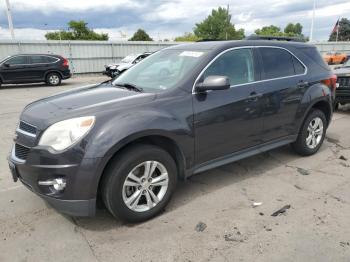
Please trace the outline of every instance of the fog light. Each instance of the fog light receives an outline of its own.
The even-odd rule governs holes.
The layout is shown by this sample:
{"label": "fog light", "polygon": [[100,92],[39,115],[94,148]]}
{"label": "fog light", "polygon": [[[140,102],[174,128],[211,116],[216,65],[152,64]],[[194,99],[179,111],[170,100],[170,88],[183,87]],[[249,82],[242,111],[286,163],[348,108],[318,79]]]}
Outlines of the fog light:
{"label": "fog light", "polygon": [[55,179],[43,181],[39,181],[38,184],[44,186],[53,186],[53,188],[57,191],[61,191],[65,189],[66,185],[66,179],[62,178],[57,178]]}

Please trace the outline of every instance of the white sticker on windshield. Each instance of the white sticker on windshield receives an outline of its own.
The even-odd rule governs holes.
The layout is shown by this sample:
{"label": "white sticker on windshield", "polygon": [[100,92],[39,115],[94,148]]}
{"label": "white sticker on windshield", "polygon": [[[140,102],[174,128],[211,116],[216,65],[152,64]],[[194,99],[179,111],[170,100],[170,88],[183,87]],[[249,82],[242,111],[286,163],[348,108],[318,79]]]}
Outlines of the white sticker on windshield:
{"label": "white sticker on windshield", "polygon": [[180,56],[184,56],[195,57],[199,57],[204,54],[202,53],[204,52],[193,51],[183,51],[183,52],[178,55]]}

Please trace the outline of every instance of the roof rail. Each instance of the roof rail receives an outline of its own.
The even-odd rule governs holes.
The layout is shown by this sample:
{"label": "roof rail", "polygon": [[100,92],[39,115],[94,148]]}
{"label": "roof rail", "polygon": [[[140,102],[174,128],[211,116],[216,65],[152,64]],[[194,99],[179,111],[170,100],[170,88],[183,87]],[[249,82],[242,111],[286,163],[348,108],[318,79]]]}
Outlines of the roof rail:
{"label": "roof rail", "polygon": [[293,37],[275,36],[265,36],[257,35],[253,34],[245,38],[245,40],[270,40],[283,41],[300,42],[305,42],[307,41],[303,38],[299,37]]}

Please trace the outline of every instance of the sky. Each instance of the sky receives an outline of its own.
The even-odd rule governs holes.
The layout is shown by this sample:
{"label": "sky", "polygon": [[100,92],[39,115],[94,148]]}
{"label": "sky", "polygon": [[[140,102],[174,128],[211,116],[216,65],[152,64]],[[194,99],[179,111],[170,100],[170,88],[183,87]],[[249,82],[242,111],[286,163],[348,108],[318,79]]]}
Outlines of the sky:
{"label": "sky", "polygon": [[[246,0],[242,1],[231,0],[107,0],[10,0],[16,39],[43,40],[46,32],[61,29],[67,29],[67,22],[73,19],[77,20],[81,19],[86,21],[89,27],[99,32],[109,33],[110,40],[126,40],[139,28],[145,29],[154,40],[165,39],[172,39],[186,32],[192,32],[194,25],[208,16],[213,8],[230,6],[231,21],[237,29],[241,28],[245,30],[246,35],[252,34],[255,29],[273,24],[283,28],[290,22],[294,23],[299,22],[303,25],[303,33],[308,36],[310,34],[313,0]],[[350,19],[350,0],[316,0],[316,11],[314,31],[314,40],[320,41],[327,40],[338,18],[343,17]],[[0,39],[10,39],[10,34],[8,28],[5,0],[0,0]]]}

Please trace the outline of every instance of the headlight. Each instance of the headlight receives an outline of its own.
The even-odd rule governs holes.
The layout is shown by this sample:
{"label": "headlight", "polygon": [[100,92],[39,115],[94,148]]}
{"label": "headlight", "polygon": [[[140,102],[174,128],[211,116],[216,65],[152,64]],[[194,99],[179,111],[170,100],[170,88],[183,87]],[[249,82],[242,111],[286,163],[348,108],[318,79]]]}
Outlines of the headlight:
{"label": "headlight", "polygon": [[39,142],[39,145],[44,146],[48,146],[52,147],[55,151],[61,151],[67,148],[77,142],[82,138],[90,131],[94,124],[95,120],[95,116],[89,116],[85,117],[82,117],[70,119],[58,122],[50,126],[43,134]]}

